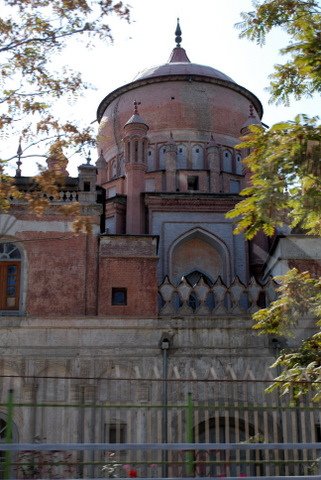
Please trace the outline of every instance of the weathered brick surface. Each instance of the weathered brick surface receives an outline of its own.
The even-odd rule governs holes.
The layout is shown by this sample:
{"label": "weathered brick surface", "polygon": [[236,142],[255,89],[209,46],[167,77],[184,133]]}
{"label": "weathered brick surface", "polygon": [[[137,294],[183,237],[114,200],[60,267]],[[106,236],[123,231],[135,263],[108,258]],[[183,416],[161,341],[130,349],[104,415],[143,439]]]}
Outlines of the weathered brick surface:
{"label": "weathered brick surface", "polygon": [[[156,236],[117,236],[106,235],[101,238],[99,266],[99,293],[98,302],[100,315],[140,315],[144,317],[157,314],[157,286],[156,269],[158,257],[156,257],[157,241]],[[123,306],[116,305],[112,305],[112,288],[127,288],[127,305]]]}
{"label": "weathered brick surface", "polygon": [[[157,315],[157,305],[156,258],[138,258],[132,257],[123,258],[119,257],[111,258],[106,257],[100,259],[99,290],[99,295],[98,302],[99,306],[98,315],[128,316],[138,316],[145,317]],[[127,288],[127,306],[112,305],[112,287],[117,288]]]}
{"label": "weathered brick surface", "polygon": [[26,312],[31,315],[79,315],[94,314],[96,309],[97,270],[97,238],[81,234],[53,232],[22,232],[16,235],[22,241],[21,245],[26,255]]}
{"label": "weathered brick surface", "polygon": [[[231,136],[238,139],[241,127],[247,119],[249,114],[249,99],[237,92],[223,86],[198,82],[197,81],[187,82],[171,81],[142,86],[135,89],[135,96],[140,99],[142,105],[140,112],[151,131],[171,131],[175,132],[178,128],[204,132],[208,132],[208,139],[211,132]],[[115,143],[119,145],[123,136],[123,127],[132,114],[132,91],[128,91],[111,103],[107,109],[103,118],[100,131],[100,146],[107,155],[106,159],[111,158],[110,154]],[[117,110],[117,116],[115,124],[115,110]]]}

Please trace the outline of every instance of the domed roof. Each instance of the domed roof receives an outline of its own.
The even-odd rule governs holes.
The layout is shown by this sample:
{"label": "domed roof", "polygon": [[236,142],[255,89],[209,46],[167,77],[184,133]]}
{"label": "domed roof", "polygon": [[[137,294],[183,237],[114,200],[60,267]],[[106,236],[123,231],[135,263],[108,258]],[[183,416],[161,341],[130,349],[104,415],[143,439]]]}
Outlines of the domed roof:
{"label": "domed roof", "polygon": [[157,66],[146,69],[140,72],[134,77],[133,81],[155,77],[173,75],[194,75],[211,77],[235,83],[231,78],[218,70],[211,67],[193,63],[191,63],[184,49],[177,45],[173,50],[167,63],[162,65]]}
{"label": "domed roof", "polygon": [[184,82],[193,80],[206,83],[219,85],[238,92],[245,96],[255,108],[260,118],[263,114],[263,108],[260,102],[256,96],[245,88],[239,85],[231,78],[217,69],[207,66],[191,63],[185,51],[181,46],[181,30],[178,22],[175,33],[176,37],[176,46],[173,50],[167,63],[140,71],[130,83],[118,88],[106,96],[102,101],[98,107],[97,114],[97,119],[100,123],[105,111],[111,102],[125,93],[145,85],[157,83],[180,81]]}

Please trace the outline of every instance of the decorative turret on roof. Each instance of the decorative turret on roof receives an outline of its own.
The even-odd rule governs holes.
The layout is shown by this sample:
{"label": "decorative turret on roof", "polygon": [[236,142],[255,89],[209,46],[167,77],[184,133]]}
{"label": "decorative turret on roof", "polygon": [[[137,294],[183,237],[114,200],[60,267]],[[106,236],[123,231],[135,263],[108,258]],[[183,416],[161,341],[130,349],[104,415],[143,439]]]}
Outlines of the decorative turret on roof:
{"label": "decorative turret on roof", "polygon": [[140,103],[135,100],[134,103],[134,113],[126,123],[124,129],[127,125],[134,124],[141,124],[146,126],[148,130],[148,126],[142,117],[139,115],[138,110],[138,106]]}
{"label": "decorative turret on roof", "polygon": [[49,155],[46,160],[48,166],[48,170],[64,176],[69,176],[68,172],[66,169],[68,164],[68,160],[64,153],[62,149],[61,143],[59,141],[51,145],[49,151]]}
{"label": "decorative turret on roof", "polygon": [[96,165],[97,169],[101,169],[106,167],[107,163],[103,154],[103,150],[101,148],[100,153],[100,154],[96,162]]}
{"label": "decorative turret on roof", "polygon": [[247,133],[249,131],[248,128],[251,125],[262,125],[260,119],[257,117],[256,112],[254,114],[254,108],[252,104],[250,104],[249,107],[250,113],[248,118],[244,124],[242,126],[240,132],[243,135]]}

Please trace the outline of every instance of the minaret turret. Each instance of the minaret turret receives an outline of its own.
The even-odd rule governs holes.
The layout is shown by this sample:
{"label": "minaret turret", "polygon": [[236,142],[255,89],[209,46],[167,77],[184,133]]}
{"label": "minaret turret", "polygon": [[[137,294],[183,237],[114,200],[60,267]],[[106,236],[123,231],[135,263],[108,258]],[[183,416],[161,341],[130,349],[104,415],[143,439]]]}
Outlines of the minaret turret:
{"label": "minaret turret", "polygon": [[125,149],[125,163],[126,185],[127,198],[126,221],[126,233],[131,234],[140,234],[144,233],[144,211],[142,201],[142,193],[145,189],[146,156],[147,146],[147,140],[146,135],[149,128],[138,112],[138,102],[134,101],[134,113],[124,126],[124,136],[123,140]]}

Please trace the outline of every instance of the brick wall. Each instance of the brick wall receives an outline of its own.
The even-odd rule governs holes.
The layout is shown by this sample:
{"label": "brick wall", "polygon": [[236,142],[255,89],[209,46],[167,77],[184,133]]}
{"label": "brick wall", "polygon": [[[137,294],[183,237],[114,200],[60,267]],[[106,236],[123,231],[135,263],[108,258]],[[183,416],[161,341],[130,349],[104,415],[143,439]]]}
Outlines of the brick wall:
{"label": "brick wall", "polygon": [[26,256],[23,271],[26,287],[26,313],[32,315],[80,315],[95,314],[96,309],[97,271],[97,237],[81,234],[53,232],[22,232],[16,236],[22,239],[22,243]]}
{"label": "brick wall", "polygon": [[[98,315],[105,315],[127,316],[138,315],[144,317],[157,315],[157,286],[156,273],[157,259],[156,254],[157,242],[157,238],[152,236],[133,236],[129,235],[123,236],[110,236],[106,235],[101,238],[99,266],[99,293],[98,302],[99,306]],[[127,305],[112,305],[112,288],[122,289],[126,289],[127,295]]]}

